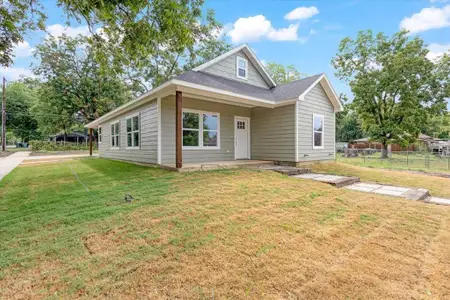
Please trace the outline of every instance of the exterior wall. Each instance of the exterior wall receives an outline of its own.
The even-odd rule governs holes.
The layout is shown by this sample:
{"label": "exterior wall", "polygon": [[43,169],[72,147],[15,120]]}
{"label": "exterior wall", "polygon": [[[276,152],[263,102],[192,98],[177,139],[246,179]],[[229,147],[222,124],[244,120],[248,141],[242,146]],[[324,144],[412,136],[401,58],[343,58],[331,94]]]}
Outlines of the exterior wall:
{"label": "exterior wall", "polygon": [[[99,144],[99,153],[100,157],[123,160],[147,163],[157,163],[157,102],[155,100],[129,112],[123,114],[118,117],[101,124],[102,130],[102,143]],[[126,140],[126,117],[135,113],[140,112],[140,149],[127,149]],[[111,149],[111,130],[110,125],[118,120],[120,120],[119,126],[120,128],[120,149]]]}
{"label": "exterior wall", "polygon": [[252,159],[271,160],[286,162],[295,162],[295,105],[287,105],[275,109],[263,108],[256,108],[252,109],[251,122],[251,147]]}
{"label": "exterior wall", "polygon": [[[220,149],[216,150],[210,149],[183,149],[183,163],[195,163],[219,161],[230,161],[234,160],[234,116],[250,117],[251,113],[249,108],[235,106],[183,97],[183,108],[193,109],[218,113],[220,114]],[[161,100],[161,129],[162,133],[161,140],[161,150],[162,154],[161,159],[161,164],[166,165],[175,165],[175,96],[169,96]]]}
{"label": "exterior wall", "polygon": [[[306,96],[304,101],[299,101],[298,104],[298,161],[308,161],[329,160],[334,159],[335,151],[335,115],[333,106],[325,92],[320,84],[317,84]],[[324,116],[324,149],[313,149],[313,113],[319,114]]]}
{"label": "exterior wall", "polygon": [[[266,82],[259,72],[249,59],[245,53],[241,50],[235,54],[228,57],[220,61],[204,70],[204,72],[234,80],[265,88],[270,88]],[[248,63],[248,76],[247,80],[238,78],[236,75],[236,55],[247,59]]]}

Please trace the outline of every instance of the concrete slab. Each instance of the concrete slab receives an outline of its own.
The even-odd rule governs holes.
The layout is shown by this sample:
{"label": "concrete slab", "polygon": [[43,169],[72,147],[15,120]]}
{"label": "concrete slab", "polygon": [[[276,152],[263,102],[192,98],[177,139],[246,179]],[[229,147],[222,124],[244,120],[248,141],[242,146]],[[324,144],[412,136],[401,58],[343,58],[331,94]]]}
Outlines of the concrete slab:
{"label": "concrete slab", "polygon": [[386,186],[384,186],[380,188],[372,191],[372,193],[380,194],[385,195],[393,196],[397,197],[401,197],[403,193],[407,192],[405,191],[399,191]]}
{"label": "concrete slab", "polygon": [[413,201],[423,200],[427,199],[430,195],[429,191],[425,189],[420,189],[411,189],[407,192],[402,195],[404,197],[409,200],[415,200]]}
{"label": "concrete slab", "polygon": [[447,199],[435,197],[429,197],[426,201],[426,202],[434,204],[443,205],[450,205],[450,199]]}
{"label": "concrete slab", "polygon": [[27,151],[18,151],[18,152],[3,158],[0,161],[0,180],[3,180],[2,179],[19,165],[21,164],[23,160],[29,156],[31,152]]}
{"label": "concrete slab", "polygon": [[345,187],[348,189],[355,190],[363,192],[372,192],[377,189],[381,188],[383,186],[376,184],[358,183],[356,183]]}
{"label": "concrete slab", "polygon": [[308,174],[304,174],[292,176],[296,178],[309,179],[315,179],[323,176],[323,174],[316,174],[310,173]]}

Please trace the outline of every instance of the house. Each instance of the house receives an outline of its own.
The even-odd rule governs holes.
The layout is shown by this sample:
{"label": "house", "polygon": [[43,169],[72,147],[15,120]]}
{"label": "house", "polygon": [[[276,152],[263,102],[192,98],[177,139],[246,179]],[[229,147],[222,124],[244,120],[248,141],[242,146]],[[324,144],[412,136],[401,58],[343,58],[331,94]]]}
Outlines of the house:
{"label": "house", "polygon": [[82,143],[87,143],[89,136],[86,134],[82,132],[78,132],[74,131],[74,132],[67,133],[66,135],[62,133],[55,135],[49,137],[49,141],[60,142],[67,142],[79,144]]}
{"label": "house", "polygon": [[323,161],[334,159],[335,151],[335,113],[342,110],[341,103],[324,73],[286,84],[276,84],[267,72],[248,45],[244,44],[210,61],[172,79],[86,125],[89,129],[98,128],[100,157],[129,161],[149,163],[179,168],[191,164],[197,164],[241,160],[268,160],[283,164],[295,164],[307,161]]}

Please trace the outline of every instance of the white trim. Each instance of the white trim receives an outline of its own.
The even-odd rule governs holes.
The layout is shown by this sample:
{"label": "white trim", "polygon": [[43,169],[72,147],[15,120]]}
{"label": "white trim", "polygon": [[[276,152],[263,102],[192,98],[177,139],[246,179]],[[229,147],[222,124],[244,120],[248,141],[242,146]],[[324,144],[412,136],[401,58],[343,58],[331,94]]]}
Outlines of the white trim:
{"label": "white trim", "polygon": [[[248,60],[242,57],[237,55],[236,58],[236,77],[240,79],[247,80],[248,80]],[[244,62],[245,64],[245,69],[244,67],[245,75],[246,76],[240,76],[239,71],[241,69],[239,65],[240,61]]]}
{"label": "white trim", "polygon": [[248,57],[252,60],[252,62],[256,63],[262,73],[263,77],[274,87],[277,86],[275,82],[268,73],[264,66],[261,63],[258,59],[255,54],[247,44],[243,44],[239,46],[203,64],[193,69],[193,71],[200,71],[204,70],[218,62],[240,51],[241,50],[243,50]]}
{"label": "white trim", "polygon": [[[110,135],[110,137],[109,146],[111,150],[119,150],[120,148],[121,139],[120,134],[121,134],[120,123],[120,119],[109,123]],[[118,146],[112,146],[112,140],[113,136],[117,136],[118,136],[117,142],[118,140]],[[116,124],[118,124],[118,128],[119,132],[118,133],[114,132],[115,134],[113,135],[113,131],[112,133],[111,128],[111,126],[114,126]]]}
{"label": "white trim", "polygon": [[161,128],[162,120],[161,97],[158,97],[157,100],[157,163],[160,164],[161,164],[162,158],[162,153],[161,151],[162,147],[161,143],[162,139],[162,135]]}
{"label": "white trim", "polygon": [[[125,117],[125,135],[126,149],[129,150],[139,150],[142,148],[140,147],[142,140],[141,142],[140,136],[141,138],[141,123],[140,112],[135,112]],[[132,143],[133,145],[134,137],[133,133],[138,132],[139,136],[139,145],[137,146],[128,146],[128,136],[129,132],[127,130],[127,122],[130,118],[131,120],[131,129],[133,129],[133,122],[132,118],[136,117],[137,115],[138,119],[138,130],[133,130],[130,132],[132,135]]]}
{"label": "white trim", "polygon": [[236,147],[237,137],[236,133],[237,121],[239,119],[243,119],[247,121],[247,129],[248,127],[247,133],[248,137],[247,138],[248,147],[247,148],[247,159],[251,159],[251,119],[252,118],[248,117],[237,116],[235,114],[234,119],[234,160],[237,160],[236,155]]}
{"label": "white trim", "polygon": [[[312,122],[312,146],[313,150],[317,150],[324,149],[324,144],[325,138],[324,140],[325,126],[325,119],[324,115],[313,113]],[[322,129],[321,146],[315,146],[315,139],[314,132],[315,134],[314,125],[314,121],[316,117],[320,117],[322,120]],[[318,130],[317,132],[319,132]]]}
{"label": "white trim", "polygon": [[[220,113],[193,109],[183,108],[182,110],[182,114],[186,112],[187,113],[194,113],[199,114],[199,128],[197,129],[192,129],[188,128],[184,129],[182,126],[182,131],[187,130],[198,131],[199,133],[199,146],[186,146],[182,145],[182,149],[185,150],[220,150],[220,140],[221,136],[220,131]],[[217,146],[204,146],[203,143],[203,114],[209,114],[216,115],[217,117],[217,130],[206,130],[209,131],[216,131],[217,133]],[[182,133],[181,139],[183,139],[183,135]]]}
{"label": "white trim", "polygon": [[308,89],[303,92],[298,98],[299,100],[303,101],[307,100],[305,98],[308,93],[320,82],[326,93],[332,103],[334,107],[334,112],[338,112],[343,110],[343,107],[331,84],[325,74],[322,74],[313,84],[308,87]]}
{"label": "white trim", "polygon": [[294,132],[295,136],[294,141],[295,139],[295,162],[298,162],[299,153],[298,136],[298,101],[296,101],[295,104],[295,112],[294,110],[295,116],[295,127]]}

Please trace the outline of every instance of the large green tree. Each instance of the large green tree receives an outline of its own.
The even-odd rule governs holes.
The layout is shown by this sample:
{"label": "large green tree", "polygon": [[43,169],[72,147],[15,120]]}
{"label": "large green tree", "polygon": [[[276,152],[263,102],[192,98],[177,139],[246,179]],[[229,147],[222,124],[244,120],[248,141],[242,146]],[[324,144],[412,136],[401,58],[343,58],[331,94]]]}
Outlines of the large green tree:
{"label": "large green tree", "polygon": [[39,0],[8,0],[0,2],[0,65],[9,66],[13,60],[13,51],[17,44],[24,41],[24,36],[28,31],[37,29],[44,30],[44,23],[46,18],[41,4]]}
{"label": "large green tree", "polygon": [[8,84],[5,93],[7,101],[7,114],[6,125],[7,129],[13,133],[15,137],[27,142],[32,139],[35,139],[39,137],[39,133],[37,131],[37,122],[30,112],[30,108],[34,105],[37,100],[37,96],[36,91],[22,82],[13,82]]}
{"label": "large green tree", "polygon": [[269,62],[265,67],[269,74],[274,80],[275,82],[279,84],[288,83],[297,80],[301,79],[301,78],[306,76],[307,75],[300,72],[296,69],[294,65],[289,65],[285,66],[281,64],[273,63],[275,62]]}
{"label": "large green tree", "polygon": [[348,103],[347,97],[341,94],[340,99],[343,105],[344,110],[336,114],[336,141],[343,142],[350,142],[364,137],[364,133],[361,127],[361,123],[358,119],[358,117],[353,108],[352,103]]}
{"label": "large green tree", "polygon": [[83,124],[89,122],[99,117],[122,104],[130,99],[130,95],[128,87],[124,84],[123,80],[112,72],[106,70],[100,71],[99,65],[95,59],[92,47],[86,43],[85,38],[81,37],[73,38],[63,35],[62,37],[56,38],[51,37],[45,40],[43,44],[37,46],[35,52],[35,57],[41,62],[33,68],[34,73],[44,79],[42,89],[49,90],[53,97],[40,97],[39,101],[58,101],[62,103],[56,107],[64,107],[67,111],[67,115],[72,116],[76,114]]}
{"label": "large green tree", "polygon": [[446,100],[450,95],[450,58],[446,55],[435,61],[430,61],[427,57],[428,51],[422,39],[418,37],[410,37],[406,31],[399,32],[390,37],[380,33],[374,35],[371,30],[359,32],[356,39],[346,38],[341,41],[337,55],[333,58],[332,62],[336,70],[336,76],[342,80],[349,83],[354,95],[353,108],[361,121],[363,129],[371,140],[380,142],[383,146],[382,157],[387,157],[387,148],[389,144],[396,143],[404,145],[413,142],[417,139],[422,124],[426,124],[430,116],[442,114],[446,108]]}

